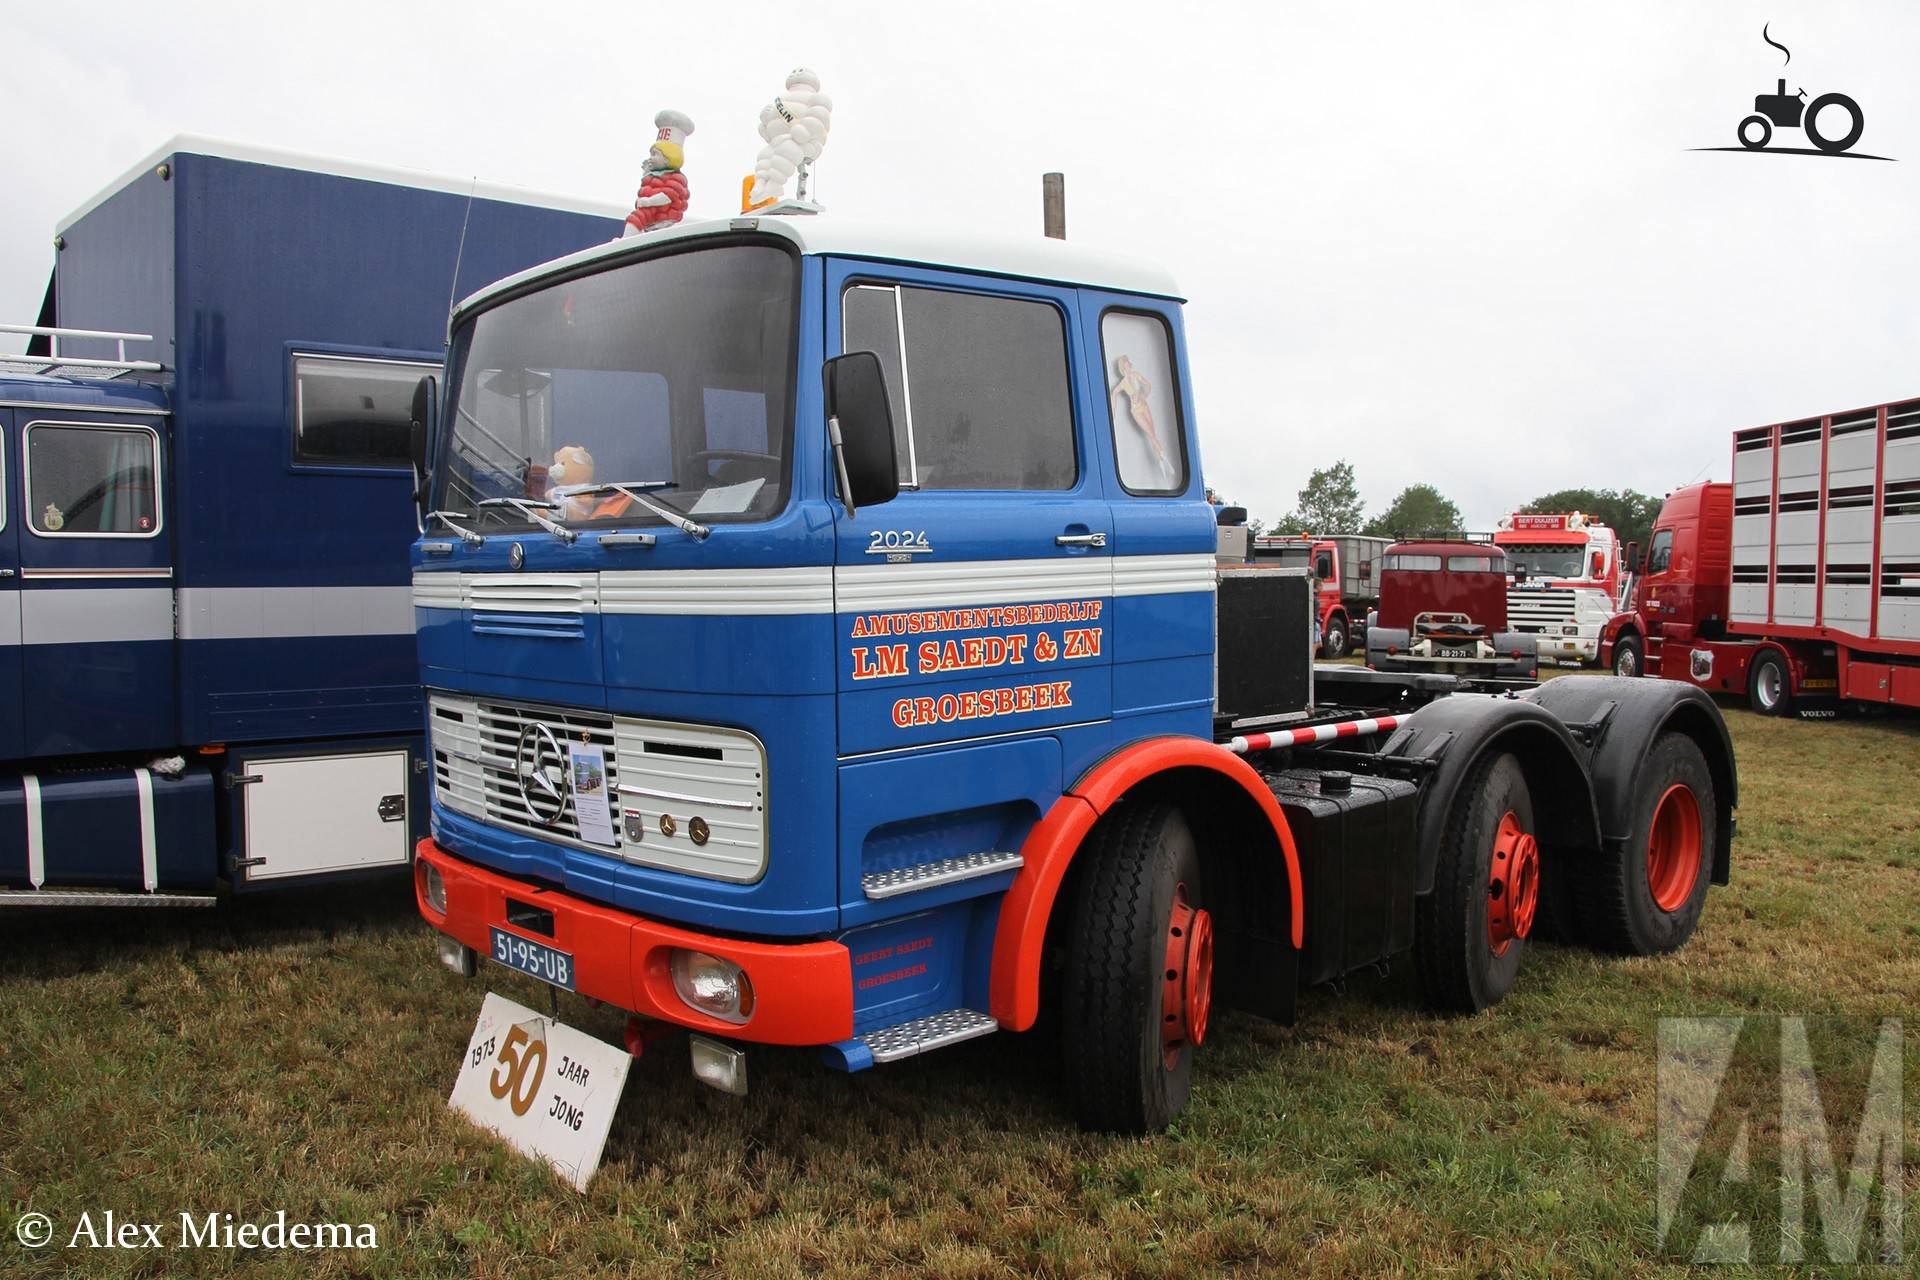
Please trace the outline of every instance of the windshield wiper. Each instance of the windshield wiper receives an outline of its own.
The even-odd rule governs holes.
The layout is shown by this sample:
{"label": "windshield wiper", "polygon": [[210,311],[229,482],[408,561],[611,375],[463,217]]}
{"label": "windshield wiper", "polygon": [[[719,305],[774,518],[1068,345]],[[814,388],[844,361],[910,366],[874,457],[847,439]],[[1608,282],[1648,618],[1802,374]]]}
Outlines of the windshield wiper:
{"label": "windshield wiper", "polygon": [[484,545],[486,538],[482,535],[459,524],[453,519],[453,515],[465,513],[451,513],[441,510],[426,512],[423,519],[428,520],[438,519],[469,545],[478,546]]}
{"label": "windshield wiper", "polygon": [[553,501],[503,496],[485,499],[476,504],[477,508],[509,507],[519,512],[541,528],[562,538],[563,542],[570,543],[577,539],[578,533],[540,513],[543,509],[550,511],[559,509],[559,503]]}
{"label": "windshield wiper", "polygon": [[646,496],[650,493],[679,487],[675,481],[632,481],[628,482],[609,482],[580,486],[558,486],[548,491],[557,497],[586,496],[618,493],[682,530],[697,540],[704,540],[710,535],[711,529],[666,505]]}

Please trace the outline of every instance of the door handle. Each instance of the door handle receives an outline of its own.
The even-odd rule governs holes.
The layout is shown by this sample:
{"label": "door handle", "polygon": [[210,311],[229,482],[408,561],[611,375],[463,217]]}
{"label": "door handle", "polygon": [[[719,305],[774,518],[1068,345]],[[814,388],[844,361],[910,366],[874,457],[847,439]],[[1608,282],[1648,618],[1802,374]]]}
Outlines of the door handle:
{"label": "door handle", "polygon": [[15,576],[16,572],[13,568],[0,568],[0,578],[11,578]]}
{"label": "door handle", "polygon": [[1066,547],[1070,546],[1104,548],[1107,543],[1107,537],[1104,531],[1084,534],[1060,534],[1055,537],[1056,546]]}

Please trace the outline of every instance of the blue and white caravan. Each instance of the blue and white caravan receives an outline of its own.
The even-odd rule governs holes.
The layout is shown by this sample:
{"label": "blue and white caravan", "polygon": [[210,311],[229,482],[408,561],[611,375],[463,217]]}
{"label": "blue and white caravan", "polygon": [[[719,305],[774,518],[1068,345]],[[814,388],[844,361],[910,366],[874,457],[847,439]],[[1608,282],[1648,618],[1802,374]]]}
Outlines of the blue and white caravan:
{"label": "blue and white caravan", "polygon": [[0,905],[208,903],[222,884],[236,891],[405,865],[425,819],[419,709],[407,551],[416,536],[407,422],[417,380],[441,368],[450,299],[504,273],[617,235],[621,210],[508,189],[179,138],[161,148],[58,226],[56,264],[36,325],[5,326],[14,354],[0,355]]}

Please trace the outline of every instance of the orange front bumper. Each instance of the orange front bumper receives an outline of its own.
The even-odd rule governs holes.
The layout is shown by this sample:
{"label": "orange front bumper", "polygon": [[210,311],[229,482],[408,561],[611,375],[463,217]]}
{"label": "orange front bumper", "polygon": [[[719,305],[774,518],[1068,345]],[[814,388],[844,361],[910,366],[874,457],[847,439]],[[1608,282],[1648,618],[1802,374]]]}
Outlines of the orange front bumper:
{"label": "orange front bumper", "polygon": [[[577,993],[649,1017],[750,1042],[807,1046],[829,1044],[852,1038],[853,996],[850,953],[843,944],[828,941],[788,944],[749,942],[691,931],[487,871],[446,852],[429,838],[416,846],[415,887],[419,910],[428,923],[486,957],[492,955],[491,927],[564,951],[573,957]],[[695,950],[731,961],[745,971],[754,991],[753,1013],[745,1023],[724,1022],[686,1006],[674,989],[669,965],[673,949]],[[507,923],[507,899],[553,913],[554,930],[550,937]],[[447,912],[438,913],[425,901],[424,878],[429,863],[439,872],[446,887]]]}

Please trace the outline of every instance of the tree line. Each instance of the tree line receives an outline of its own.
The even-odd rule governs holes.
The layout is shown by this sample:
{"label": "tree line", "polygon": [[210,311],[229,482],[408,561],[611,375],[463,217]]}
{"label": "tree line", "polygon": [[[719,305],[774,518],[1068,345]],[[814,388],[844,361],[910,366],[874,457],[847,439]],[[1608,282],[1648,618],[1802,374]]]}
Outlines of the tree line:
{"label": "tree line", "polygon": [[[1352,465],[1344,460],[1312,472],[1306,486],[1298,491],[1296,508],[1271,523],[1256,522],[1269,532],[1329,534],[1358,532],[1374,536],[1399,537],[1423,533],[1462,530],[1464,522],[1458,506],[1432,485],[1423,483],[1406,486],[1387,507],[1369,516],[1360,497]],[[1513,511],[1551,513],[1580,511],[1615,529],[1622,542],[1636,541],[1645,546],[1663,498],[1630,490],[1572,488],[1554,491],[1513,507]]]}

